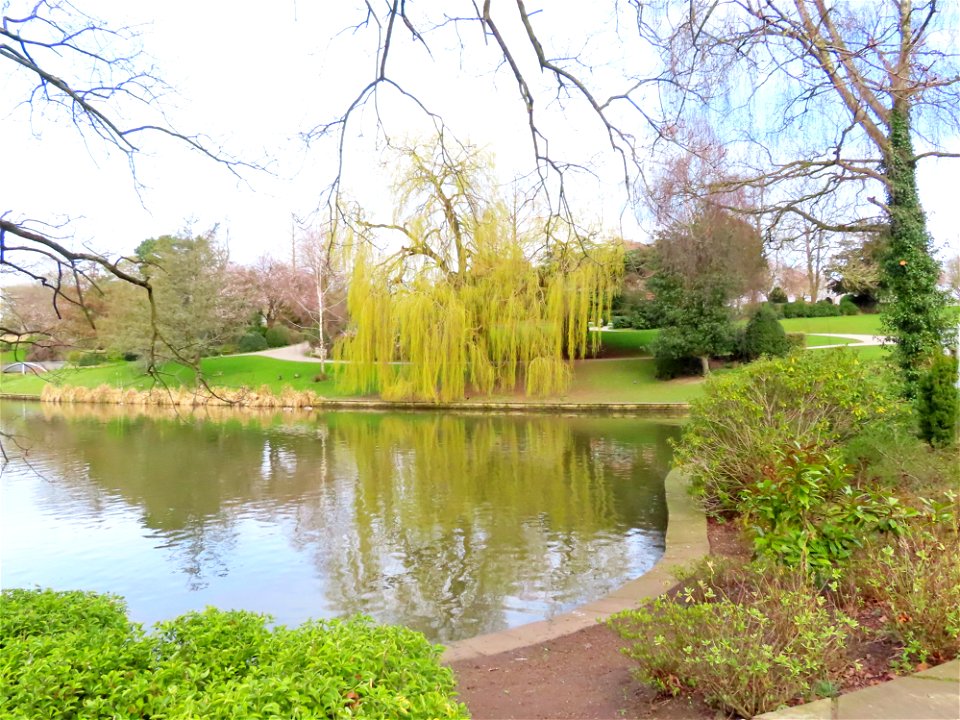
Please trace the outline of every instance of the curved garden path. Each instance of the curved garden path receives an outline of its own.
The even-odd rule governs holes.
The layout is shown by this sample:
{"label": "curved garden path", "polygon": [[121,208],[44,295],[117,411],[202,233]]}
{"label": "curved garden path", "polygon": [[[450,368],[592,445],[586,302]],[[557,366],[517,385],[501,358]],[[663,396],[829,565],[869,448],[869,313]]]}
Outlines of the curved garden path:
{"label": "curved garden path", "polygon": [[[310,362],[321,363],[320,359],[308,354],[309,345],[306,341],[298,344],[249,353],[243,353],[242,355],[260,356],[289,361]],[[853,340],[855,344],[869,346],[878,346],[884,344],[885,338],[881,336],[858,334],[810,333],[823,337],[830,337]],[[840,343],[828,345],[816,346],[807,349],[823,349],[848,346],[847,344]],[[326,363],[337,363],[342,361],[327,359]]]}
{"label": "curved garden path", "polygon": [[[305,341],[297,344],[248,353],[242,353],[242,355],[270,357],[276,359],[288,361],[309,362],[321,363],[320,359],[308,354],[309,347],[309,343]],[[340,362],[335,360],[327,359],[326,363],[333,363]]]}
{"label": "curved garden path", "polygon": [[[827,333],[815,332],[817,333],[806,333],[820,337],[828,337],[853,340],[855,345],[876,346],[883,345],[887,338],[882,336],[858,334],[849,334]],[[834,344],[808,347],[807,349],[820,349],[842,347],[847,347],[851,344],[838,343]]]}

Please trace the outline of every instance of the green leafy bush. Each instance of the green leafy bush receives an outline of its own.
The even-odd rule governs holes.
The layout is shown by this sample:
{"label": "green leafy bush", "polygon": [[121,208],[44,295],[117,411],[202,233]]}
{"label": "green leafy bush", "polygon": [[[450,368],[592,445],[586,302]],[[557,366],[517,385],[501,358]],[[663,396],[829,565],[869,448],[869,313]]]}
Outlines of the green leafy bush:
{"label": "green leafy bush", "polygon": [[673,326],[662,328],[652,344],[656,377],[660,379],[669,379],[680,376],[700,375],[704,374],[704,363],[708,358],[727,356],[733,352],[736,340],[734,327],[726,318],[703,318],[699,324]]}
{"label": "green leafy bush", "polygon": [[786,355],[790,347],[784,330],[777,319],[776,314],[766,306],[760,306],[749,320],[743,335],[740,346],[741,356],[748,361],[752,361],[762,356],[782,356]]}
{"label": "green leafy bush", "polygon": [[265,350],[269,347],[266,339],[262,334],[255,332],[245,334],[241,337],[237,344],[238,351],[242,353],[255,352]]}
{"label": "green leafy bush", "polygon": [[914,523],[897,537],[879,538],[868,544],[855,560],[852,570],[853,580],[863,597],[880,603],[884,610],[888,630],[902,645],[904,666],[914,662],[943,662],[957,656],[960,642],[960,540],[957,535],[955,514],[942,512],[939,518],[927,516],[925,523]]}
{"label": "green leafy bush", "polygon": [[703,363],[700,358],[684,354],[689,351],[688,345],[681,335],[682,331],[675,328],[662,330],[653,344],[655,376],[659,379],[666,380],[678,377],[703,375]]}
{"label": "green leafy bush", "polygon": [[828,611],[824,598],[800,581],[784,576],[753,576],[757,586],[739,588],[735,594],[702,581],[684,589],[675,600],[662,596],[642,608],[618,613],[610,618],[609,625],[631,644],[622,651],[640,664],[635,673],[638,679],[668,695],[691,689],[701,694],[708,703],[722,711],[746,717],[773,710],[791,700],[810,696],[816,684],[836,681],[848,664],[844,653],[849,633],[857,624],[842,613]]}
{"label": "green leafy bush", "polygon": [[802,300],[789,303],[783,304],[783,318],[802,318],[821,317],[840,316],[842,312],[841,308],[829,301],[824,300],[814,303],[808,303]]}
{"label": "green leafy bush", "polygon": [[771,558],[790,567],[798,567],[822,580],[831,577],[831,570],[848,559],[866,536],[877,531],[901,532],[906,526],[906,520],[918,514],[915,510],[903,506],[897,498],[865,489],[857,489],[853,482],[854,476],[837,447],[816,453],[794,448],[787,452],[780,453],[775,463],[764,468],[762,479],[743,491],[740,508],[746,523],[751,527],[755,550],[761,556]]}
{"label": "green leafy bush", "polygon": [[955,487],[960,465],[956,451],[952,448],[935,449],[918,439],[914,417],[904,414],[896,420],[871,425],[845,444],[843,450],[846,462],[855,468],[859,485],[869,485],[884,491],[897,494],[917,506],[921,505],[924,498],[936,497],[946,487]]}
{"label": "green leafy bush", "polygon": [[860,313],[860,308],[850,299],[850,296],[844,295],[838,306],[842,315],[847,316],[856,315]]}
{"label": "green leafy bush", "polygon": [[466,709],[453,700],[453,673],[438,663],[439,648],[408,628],[379,626],[362,617],[345,621],[311,622],[294,629],[268,626],[268,617],[244,612],[209,609],[160,624],[153,635],[145,636],[138,625],[127,622],[120,599],[88,593],[4,590],[0,622],[0,716],[18,718],[162,717],[167,718],[336,718],[359,717],[466,718]]}
{"label": "green leafy bush", "polygon": [[921,438],[934,447],[948,447],[956,441],[958,422],[960,418],[960,391],[957,387],[957,359],[943,354],[935,356],[930,368],[920,379],[917,397]]}
{"label": "green leafy bush", "polygon": [[107,353],[96,351],[86,351],[78,350],[67,353],[66,357],[67,361],[81,367],[87,367],[97,365],[108,361]]}
{"label": "green leafy bush", "polygon": [[123,602],[117,597],[78,592],[3,590],[0,609],[0,716],[15,718],[76,718],[111,717],[108,706],[116,709],[117,715],[130,716],[125,679],[146,674],[150,661],[150,649],[139,628],[128,623]]}
{"label": "green leafy bush", "polygon": [[266,330],[264,335],[267,345],[272,348],[277,347],[282,347],[291,344],[290,331],[284,325],[274,325]]}
{"label": "green leafy bush", "polygon": [[689,472],[695,490],[702,498],[708,510],[714,513],[737,511],[744,490],[761,479],[764,468],[775,464],[784,449],[799,446],[812,453],[826,449],[852,438],[874,422],[887,422],[901,411],[891,384],[877,365],[864,363],[851,351],[842,348],[816,353],[796,353],[787,357],[759,361],[732,373],[713,377],[706,383],[703,396],[692,403],[689,421],[685,424],[675,457],[676,463]]}
{"label": "green leafy bush", "polygon": [[653,300],[647,298],[645,292],[631,292],[627,291],[615,298],[613,304],[611,322],[614,328],[621,329],[631,328],[636,329],[649,329],[661,327],[663,317],[659,305]]}

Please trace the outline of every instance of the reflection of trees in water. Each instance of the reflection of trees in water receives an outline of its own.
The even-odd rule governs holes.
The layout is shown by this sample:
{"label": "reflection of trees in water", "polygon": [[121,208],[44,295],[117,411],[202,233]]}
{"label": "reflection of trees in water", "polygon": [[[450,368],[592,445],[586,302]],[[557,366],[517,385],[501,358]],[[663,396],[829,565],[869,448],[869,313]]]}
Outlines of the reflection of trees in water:
{"label": "reflection of trees in water", "polygon": [[[640,446],[617,443],[621,466],[633,462],[627,477],[617,484],[604,456],[596,451],[594,430],[589,422],[582,431],[555,417],[522,418],[421,416],[384,416],[357,422],[354,416],[330,416],[331,435],[341,468],[352,465],[356,477],[352,533],[342,538],[342,552],[328,553],[331,542],[316,542],[317,559],[330,583],[331,600],[340,612],[363,611],[428,629],[433,637],[456,637],[503,627],[503,606],[537,605],[546,610],[581,600],[584,577],[590,579],[590,591],[630,572],[634,561],[618,534],[627,527],[620,500],[629,495],[629,506],[644,506],[654,528],[663,529],[662,485],[643,482],[640,473],[650,465]],[[325,510],[301,521],[301,528],[312,527],[319,538],[339,531]]]}
{"label": "reflection of trees in water", "polygon": [[635,547],[621,540],[625,531],[636,526],[652,528],[640,544],[657,548],[665,524],[662,482],[646,482],[649,474],[662,479],[670,458],[665,438],[676,434],[676,427],[624,419],[348,413],[307,416],[285,413],[272,416],[234,415],[231,421],[155,419],[110,408],[46,408],[46,422],[24,422],[23,428],[39,439],[34,448],[63,477],[73,502],[80,498],[95,511],[118,498],[140,509],[142,522],[176,560],[194,590],[229,572],[228,558],[237,544],[240,520],[248,518],[287,527],[292,546],[312,556],[325,589],[318,613],[368,612],[385,621],[405,622],[446,640],[504,627],[507,609],[536,606],[545,613],[583,600],[584,585],[594,597],[636,568]]}

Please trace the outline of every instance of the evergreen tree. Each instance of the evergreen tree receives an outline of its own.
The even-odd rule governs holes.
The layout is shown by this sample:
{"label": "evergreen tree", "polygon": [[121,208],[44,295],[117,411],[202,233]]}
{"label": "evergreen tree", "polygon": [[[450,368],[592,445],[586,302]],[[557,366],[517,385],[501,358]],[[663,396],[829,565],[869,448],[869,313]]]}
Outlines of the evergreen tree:
{"label": "evergreen tree", "polygon": [[741,344],[741,355],[747,360],[753,360],[765,355],[772,356],[785,356],[789,350],[789,343],[784,330],[772,309],[765,305],[758,308],[749,321],[744,332]]}
{"label": "evergreen tree", "polygon": [[935,357],[928,371],[921,377],[918,388],[918,400],[921,437],[933,447],[945,447],[954,443],[957,436],[958,419],[960,421],[960,390],[957,386],[957,358],[941,354]]}

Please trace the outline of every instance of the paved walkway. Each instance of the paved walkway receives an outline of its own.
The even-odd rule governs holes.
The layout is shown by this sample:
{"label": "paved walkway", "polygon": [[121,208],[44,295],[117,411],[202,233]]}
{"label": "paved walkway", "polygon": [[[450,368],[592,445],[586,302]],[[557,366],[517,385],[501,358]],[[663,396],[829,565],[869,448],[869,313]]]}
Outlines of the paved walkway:
{"label": "paved walkway", "polygon": [[960,660],[955,660],[934,668],[830,699],[823,699],[811,703],[764,714],[757,717],[766,720],[957,720],[960,716]]}
{"label": "paved walkway", "polygon": [[[243,355],[259,356],[270,357],[276,359],[289,361],[310,362],[321,363],[320,359],[308,354],[309,350],[309,342],[302,342],[302,343],[260,351],[248,353],[243,353]],[[328,358],[327,363],[337,362]]]}

